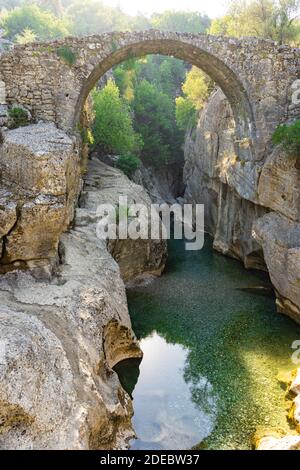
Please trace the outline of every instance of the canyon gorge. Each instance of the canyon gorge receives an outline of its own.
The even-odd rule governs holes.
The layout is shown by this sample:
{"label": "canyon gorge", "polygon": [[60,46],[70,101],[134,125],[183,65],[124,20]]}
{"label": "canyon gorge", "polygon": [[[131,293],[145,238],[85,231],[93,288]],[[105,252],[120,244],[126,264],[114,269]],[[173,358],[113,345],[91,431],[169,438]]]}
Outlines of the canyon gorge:
{"label": "canyon gorge", "polygon": [[[300,324],[300,158],[287,156],[281,147],[271,145],[271,135],[277,125],[300,115],[300,107],[291,103],[292,84],[300,74],[300,53],[297,49],[254,38],[238,39],[149,31],[140,33],[107,34],[88,38],[70,38],[45,44],[18,46],[0,55],[0,317],[1,423],[0,444],[2,448],[35,449],[124,449],[135,435],[132,423],[133,407],[129,396],[122,387],[114,367],[122,361],[143,356],[131,325],[127,303],[125,286],[147,282],[163,273],[167,258],[166,240],[111,240],[107,243],[96,237],[97,207],[108,202],[118,207],[119,196],[126,195],[130,202],[139,202],[150,208],[151,202],[175,202],[174,187],[184,189],[180,202],[205,204],[206,229],[212,237],[214,250],[243,262],[246,269],[262,270],[269,274],[276,296],[277,310]],[[149,170],[142,169],[134,178],[145,187],[131,181],[119,170],[107,165],[95,156],[88,158],[81,118],[83,106],[92,87],[106,71],[129,56],[158,53],[178,56],[204,69],[222,89],[216,88],[201,113],[196,126],[189,129],[185,139],[183,182],[174,180],[166,187],[165,176],[160,179]],[[292,397],[292,418],[295,432],[284,436],[265,433],[257,442],[257,448],[300,449],[300,370],[287,379],[288,392]],[[28,125],[11,129],[8,110],[18,104],[28,115]],[[74,64],[66,64],[56,52],[63,45],[71,48],[76,56]]]}

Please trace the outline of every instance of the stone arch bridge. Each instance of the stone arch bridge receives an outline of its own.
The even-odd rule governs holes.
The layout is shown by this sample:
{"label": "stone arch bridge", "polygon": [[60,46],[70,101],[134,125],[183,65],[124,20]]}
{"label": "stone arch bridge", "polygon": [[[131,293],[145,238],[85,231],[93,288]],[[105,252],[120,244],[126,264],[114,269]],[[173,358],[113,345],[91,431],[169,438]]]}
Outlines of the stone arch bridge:
{"label": "stone arch bridge", "polygon": [[[292,103],[292,85],[300,76],[300,50],[285,46],[279,46],[271,41],[254,38],[245,38],[237,39],[197,34],[175,33],[151,30],[143,32],[120,32],[80,38],[71,37],[47,43],[35,43],[15,47],[0,57],[0,79],[2,83],[1,103],[24,105],[29,109],[35,120],[54,121],[59,128],[69,131],[75,131],[83,105],[89,93],[100,77],[113,66],[131,57],[152,54],[170,55],[184,60],[200,68],[209,75],[224,92],[230,103],[235,117],[238,151],[245,160],[261,160],[270,142],[270,136],[277,125],[295,115],[300,114],[300,107],[295,107]],[[72,53],[72,63],[65,63],[62,52]]]}
{"label": "stone arch bridge", "polygon": [[[58,246],[61,234],[70,227],[81,186],[80,129],[81,113],[88,94],[102,75],[115,65],[131,57],[152,54],[170,55],[184,60],[203,69],[223,91],[231,106],[235,121],[234,152],[237,157],[227,171],[228,184],[234,188],[239,196],[255,204],[261,204],[258,193],[258,183],[263,166],[270,151],[272,133],[279,123],[300,115],[300,105],[293,103],[294,85],[300,77],[300,50],[286,46],[278,46],[275,42],[254,38],[243,38],[239,39],[150,30],[143,32],[120,32],[80,38],[67,38],[57,41],[16,46],[0,56],[0,109],[21,105],[30,111],[34,125],[7,130],[0,135],[0,274],[16,268],[49,269],[57,262]],[[298,201],[297,194],[292,197]]]}

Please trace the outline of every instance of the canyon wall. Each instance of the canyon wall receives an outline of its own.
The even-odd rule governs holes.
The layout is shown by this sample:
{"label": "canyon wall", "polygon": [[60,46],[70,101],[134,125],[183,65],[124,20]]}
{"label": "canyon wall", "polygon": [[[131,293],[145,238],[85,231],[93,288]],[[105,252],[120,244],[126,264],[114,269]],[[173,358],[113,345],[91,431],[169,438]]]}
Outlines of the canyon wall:
{"label": "canyon wall", "polygon": [[[0,150],[0,240],[1,246],[0,271],[0,443],[1,449],[111,449],[126,448],[129,439],[134,437],[131,419],[133,413],[131,400],[121,386],[113,367],[122,360],[143,355],[131,328],[124,282],[134,282],[138,279],[161,274],[167,254],[165,241],[134,242],[100,240],[95,233],[99,219],[97,208],[99,204],[109,202],[117,207],[119,195],[127,195],[129,202],[142,202],[149,206],[151,202],[144,189],[131,182],[119,171],[108,167],[96,159],[90,161],[85,172],[83,190],[81,174],[84,167],[77,143],[52,123],[39,123],[12,130],[3,129]],[[74,208],[80,194],[80,208]]]}
{"label": "canyon wall", "polygon": [[231,108],[222,91],[218,89],[212,95],[201,113],[197,126],[188,132],[185,143],[185,158],[184,179],[186,184],[185,201],[205,204],[206,229],[214,237],[214,248],[224,254],[241,260],[247,268],[265,269],[269,271],[270,277],[276,292],[278,311],[287,314],[300,323],[300,159],[286,155],[280,147],[270,149],[269,155],[262,161],[249,161],[236,149],[248,144],[236,141],[234,120]]}

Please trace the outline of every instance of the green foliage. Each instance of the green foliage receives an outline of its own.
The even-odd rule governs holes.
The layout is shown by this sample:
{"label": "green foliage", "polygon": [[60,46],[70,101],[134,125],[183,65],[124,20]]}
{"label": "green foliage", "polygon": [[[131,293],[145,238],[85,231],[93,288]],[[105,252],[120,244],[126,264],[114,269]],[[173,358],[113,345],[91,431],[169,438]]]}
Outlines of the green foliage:
{"label": "green foliage", "polygon": [[162,30],[182,32],[195,33],[205,33],[210,26],[210,20],[207,16],[202,14],[198,12],[174,11],[166,11],[162,13],[154,13],[151,17],[151,23],[153,27]]}
{"label": "green foliage", "polygon": [[186,66],[183,61],[170,57],[158,55],[151,55],[138,59],[129,59],[114,69],[114,73],[116,81],[122,95],[130,102],[134,99],[134,91],[135,85],[145,79],[156,87],[160,91],[175,98],[177,96],[186,73]]}
{"label": "green foliage", "polygon": [[16,7],[22,5],[20,4],[24,3],[24,0],[0,0],[0,9],[8,9],[6,10],[12,9]]}
{"label": "green foliage", "polygon": [[135,119],[135,129],[142,137],[144,144],[141,155],[143,160],[149,164],[155,166],[171,164],[178,160],[182,154],[180,146],[180,142],[182,142],[182,136],[176,127],[175,114],[175,103],[173,98],[160,91],[152,84],[145,80],[143,80],[135,86],[135,94],[133,104],[132,103]]}
{"label": "green foliage", "polygon": [[298,43],[300,32],[300,24],[297,20],[297,13],[299,13],[300,0],[232,0],[229,6],[227,14],[224,17],[213,20],[211,26],[209,33],[216,35],[223,35],[240,37],[241,36],[255,36],[267,38],[275,40],[281,43]]}
{"label": "green foliage", "polygon": [[15,38],[16,43],[21,44],[25,44],[33,42],[36,40],[36,35],[31,29],[27,28],[22,32],[24,33],[20,34],[17,34]]}
{"label": "green foliage", "polygon": [[201,70],[193,66],[191,70],[187,73],[185,82],[182,87],[182,90],[185,96],[194,104],[195,108],[199,110],[203,108],[204,103],[206,102],[210,95],[213,89],[213,83],[211,79]]}
{"label": "green foliage", "polygon": [[278,126],[273,135],[272,139],[274,144],[277,145],[281,144],[285,151],[290,154],[299,158],[300,158],[300,119],[299,119],[290,124],[285,124]]}
{"label": "green foliage", "polygon": [[5,31],[5,35],[9,40],[14,40],[21,35],[24,35],[25,30],[30,30],[35,35],[36,39],[44,41],[45,40],[60,38],[69,34],[68,26],[69,26],[67,19],[62,19],[58,18],[48,11],[43,10],[34,4],[24,4],[9,11],[1,18],[1,25]]}
{"label": "green foliage", "polygon": [[18,107],[13,107],[8,110],[8,114],[10,119],[10,126],[11,128],[15,128],[28,125],[29,121],[28,117],[28,113],[22,108]]}
{"label": "green foliage", "polygon": [[135,155],[130,154],[126,154],[120,156],[117,161],[116,166],[118,168],[122,171],[130,178],[131,178],[140,166],[140,159]]}
{"label": "green foliage", "polygon": [[75,53],[68,47],[67,46],[63,46],[57,49],[57,54],[64,62],[70,66],[74,65],[76,63],[77,57]]}
{"label": "green foliage", "polygon": [[124,30],[128,29],[129,21],[129,17],[120,10],[120,9],[107,6],[96,0],[75,0],[70,6],[67,11],[72,21],[72,33],[78,35],[88,35],[112,31]]}
{"label": "green foliage", "polygon": [[183,131],[186,131],[188,127],[193,127],[196,125],[197,111],[195,106],[191,100],[185,97],[177,97],[176,100],[176,122],[179,129]]}
{"label": "green foliage", "polygon": [[213,82],[206,74],[196,67],[193,67],[186,75],[186,79],[182,87],[184,97],[178,97],[176,100],[176,120],[178,128],[184,131],[189,127],[194,126],[196,122],[197,115],[207,101],[213,89]]}
{"label": "green foliage", "polygon": [[126,154],[132,152],[138,152],[142,145],[142,141],[133,128],[133,122],[129,108],[124,99],[120,96],[119,89],[113,81],[109,80],[106,86],[101,90],[95,90],[93,93],[95,119],[92,127],[92,131],[95,145],[99,146],[104,153]]}

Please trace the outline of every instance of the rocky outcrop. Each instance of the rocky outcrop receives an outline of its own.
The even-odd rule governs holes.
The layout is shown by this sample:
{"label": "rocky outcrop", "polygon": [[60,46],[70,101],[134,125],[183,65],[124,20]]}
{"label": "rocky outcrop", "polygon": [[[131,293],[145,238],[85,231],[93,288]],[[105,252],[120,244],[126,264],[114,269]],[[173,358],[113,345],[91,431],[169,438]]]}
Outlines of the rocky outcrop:
{"label": "rocky outcrop", "polygon": [[1,370],[0,405],[1,424],[0,447],[4,449],[12,448],[35,449],[71,449],[116,448],[126,446],[127,439],[134,435],[131,425],[132,406],[129,398],[120,386],[118,379],[112,368],[118,361],[131,357],[140,357],[141,353],[131,330],[124,286],[116,263],[106,249],[105,243],[97,240],[93,226],[81,226],[62,236],[60,247],[61,264],[55,278],[50,282],[39,282],[28,273],[16,271],[2,276],[0,280],[0,308],[1,326],[0,330]]}
{"label": "rocky outcrop", "polygon": [[258,200],[259,204],[264,206],[295,222],[300,222],[300,161],[298,157],[294,157],[287,155],[280,147],[276,147],[266,160],[262,168],[257,189],[258,195]]}
{"label": "rocky outcrop", "polygon": [[[0,213],[2,245],[2,267],[6,271],[0,278],[0,448],[6,449],[116,449],[125,447],[134,434],[131,423],[132,411],[131,400],[122,388],[113,367],[121,360],[142,355],[131,328],[124,285],[119,266],[108,250],[108,246],[120,263],[122,276],[126,280],[146,275],[159,274],[163,268],[166,255],[166,243],[159,241],[141,243],[139,247],[116,241],[111,244],[96,237],[97,205],[106,202],[114,203],[120,194],[128,196],[128,200],[150,204],[150,199],[142,188],[132,183],[122,173],[96,161],[91,161],[77,214],[70,230],[65,230],[73,217],[74,197],[78,190],[78,156],[73,141],[52,125],[40,124],[4,133],[4,144],[1,148],[1,183],[10,187],[10,191],[1,189]],[[37,275],[36,269],[22,271],[17,267],[27,267],[51,261],[52,255],[55,261],[47,279]]]}
{"label": "rocky outcrop", "polygon": [[267,436],[261,439],[257,448],[257,450],[263,451],[276,450],[284,451],[293,450],[300,450],[300,436],[290,435],[291,436],[277,437],[271,436]]}
{"label": "rocky outcrop", "polygon": [[300,372],[300,368],[284,378],[281,385],[287,385],[287,394],[286,396],[289,400],[291,407],[288,418],[292,425],[291,434],[286,434],[282,429],[274,430],[266,430],[255,434],[254,439],[255,448],[258,450],[300,450]]}
{"label": "rocky outcrop", "polygon": [[[151,200],[145,189],[129,180],[122,172],[103,163],[95,156],[89,163],[89,170],[88,174],[85,178],[85,188],[81,196],[81,201],[80,205],[85,207],[77,210],[77,224],[81,219],[85,220],[87,210],[89,214],[93,213],[94,220],[97,220],[96,209],[102,203],[106,203],[111,204],[118,208],[119,202],[119,197],[126,196],[127,198],[128,207],[132,204],[143,204],[146,208],[150,210]],[[167,248],[166,241],[160,240],[151,240],[150,237],[146,240],[118,239],[109,241],[108,248],[113,257],[118,263],[122,277],[125,282],[129,281],[145,279],[146,277],[159,276],[164,269],[167,256]]]}
{"label": "rocky outcrop", "polygon": [[261,218],[256,221],[253,228],[254,236],[263,248],[265,259],[270,275],[271,280],[277,294],[277,302],[278,310],[282,313],[286,313],[299,323],[300,321],[300,223],[296,223],[289,219],[274,212],[272,212]]}
{"label": "rocky outcrop", "polygon": [[134,181],[146,189],[153,203],[157,204],[161,204],[165,203],[172,204],[176,203],[176,199],[184,193],[184,187],[182,179],[183,168],[179,161],[176,165],[171,165],[158,169],[141,164],[140,168],[136,172],[134,176]]}
{"label": "rocky outcrop", "polygon": [[41,123],[12,130],[7,130],[2,133],[2,144],[0,148],[0,218],[4,221],[1,225],[0,234],[2,247],[0,261],[0,273],[16,268],[28,268],[35,269],[40,273],[43,269],[48,275],[57,260],[57,248],[61,233],[67,229],[74,216],[75,206],[80,187],[80,165],[78,152],[74,141],[63,132],[59,130],[52,124]]}
{"label": "rocky outcrop", "polygon": [[235,125],[230,105],[221,90],[216,90],[202,112],[196,129],[192,129],[187,136],[185,144],[185,166],[184,175],[186,184],[185,201],[205,204],[205,212],[206,228],[214,238],[214,248],[222,253],[241,260],[247,268],[267,269],[277,294],[277,304],[279,312],[286,313],[300,323],[300,259],[299,255],[300,245],[299,227],[300,193],[300,171],[299,158],[286,155],[280,147],[271,150],[265,161],[249,161],[241,149],[248,146],[248,142],[237,142],[235,135]]}

